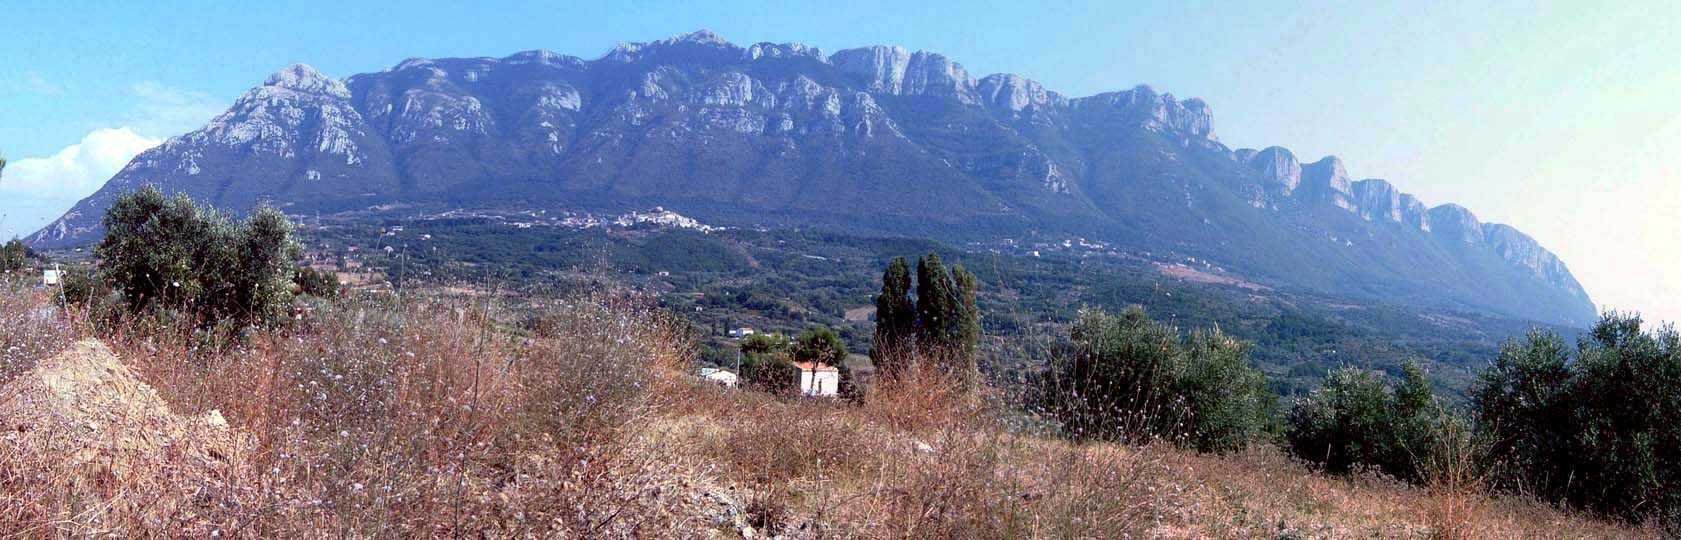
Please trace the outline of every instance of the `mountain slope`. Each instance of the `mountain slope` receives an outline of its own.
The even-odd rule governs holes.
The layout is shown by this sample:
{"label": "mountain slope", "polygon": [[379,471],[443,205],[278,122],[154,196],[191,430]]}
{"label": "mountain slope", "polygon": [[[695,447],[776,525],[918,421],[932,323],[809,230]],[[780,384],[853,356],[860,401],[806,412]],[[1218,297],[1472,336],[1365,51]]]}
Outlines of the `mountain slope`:
{"label": "mountain slope", "polygon": [[1354,181],[1335,156],[1304,164],[1284,148],[1230,150],[1215,137],[1209,105],[1142,87],[1078,98],[1062,96],[1025,77],[1003,74],[975,78],[940,54],[877,46],[827,54],[806,45],[761,43],[741,48],[705,31],[656,42],[619,45],[595,61],[535,50],[500,58],[409,59],[385,71],[332,80],[301,64],[284,68],[205,127],[140,155],[98,192],[30,239],[38,248],[88,243],[101,234],[97,218],[116,194],[149,182],[238,212],[266,202],[296,214],[362,209],[523,208],[617,211],[659,205],[721,225],[824,226],[965,240],[1090,237],[1163,261],[1193,257],[1270,285],[1480,311],[1586,326],[1594,316],[1594,305],[1560,260],[1515,228],[1481,223],[1455,204],[1430,208],[1382,179]]}

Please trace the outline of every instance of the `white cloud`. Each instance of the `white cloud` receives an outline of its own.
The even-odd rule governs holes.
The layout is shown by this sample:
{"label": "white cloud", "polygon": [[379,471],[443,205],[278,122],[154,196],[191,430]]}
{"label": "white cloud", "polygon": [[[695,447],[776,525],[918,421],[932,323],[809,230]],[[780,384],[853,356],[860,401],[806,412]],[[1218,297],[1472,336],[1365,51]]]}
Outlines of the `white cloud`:
{"label": "white cloud", "polygon": [[[63,148],[50,156],[16,159],[7,166],[0,182],[0,221],[6,229],[39,227],[99,188],[140,153],[162,143],[166,138],[198,129],[224,110],[225,104],[206,93],[176,88],[153,81],[141,81],[131,85],[128,90],[137,100],[133,109],[111,123],[122,127],[101,127],[86,134],[81,141]],[[25,91],[54,94],[63,90],[37,72],[24,72],[21,77],[0,79],[0,91]]]}
{"label": "white cloud", "polygon": [[175,88],[149,80],[133,84],[130,89],[139,100],[136,110],[125,117],[124,124],[141,133],[164,137],[176,136],[200,128],[226,108],[226,104],[203,92]]}
{"label": "white cloud", "polygon": [[77,143],[64,148],[51,156],[20,159],[9,164],[0,178],[0,194],[19,195],[37,199],[61,199],[72,202],[95,191],[139,153],[161,144],[162,140],[143,136],[130,128],[95,129]]}

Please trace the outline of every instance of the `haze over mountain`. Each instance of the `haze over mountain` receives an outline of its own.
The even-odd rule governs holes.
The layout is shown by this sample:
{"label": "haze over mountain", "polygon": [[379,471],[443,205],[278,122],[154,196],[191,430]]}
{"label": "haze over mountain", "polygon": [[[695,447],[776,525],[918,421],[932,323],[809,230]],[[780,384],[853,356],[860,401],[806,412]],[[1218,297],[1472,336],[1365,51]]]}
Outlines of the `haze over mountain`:
{"label": "haze over mountain", "polygon": [[826,53],[801,44],[736,45],[703,31],[652,43],[624,44],[593,61],[536,50],[499,58],[409,59],[383,72],[333,80],[302,64],[283,68],[204,127],[141,154],[98,191],[29,240],[42,248],[91,243],[100,235],[99,217],[116,195],[149,183],[239,212],[266,202],[298,215],[382,207],[405,211],[450,208],[622,211],[659,205],[715,225],[818,226],[964,240],[1093,238],[1160,261],[1195,261],[1268,286],[1585,325],[1595,316],[1594,305],[1561,260],[1514,227],[1480,222],[1470,210],[1450,203],[1432,207],[1381,179],[1355,180],[1335,155],[1306,163],[1285,148],[1230,149],[1218,141],[1209,104],[1141,87],[1077,98],[1064,96],[1016,74],[974,77],[942,54],[877,46]]}

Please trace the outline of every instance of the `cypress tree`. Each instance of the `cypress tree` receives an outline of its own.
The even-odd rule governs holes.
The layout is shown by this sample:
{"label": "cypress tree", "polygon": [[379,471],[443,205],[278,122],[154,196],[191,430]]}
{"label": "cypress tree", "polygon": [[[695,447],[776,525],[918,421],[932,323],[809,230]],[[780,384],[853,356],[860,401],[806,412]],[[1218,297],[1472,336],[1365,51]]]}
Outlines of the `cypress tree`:
{"label": "cypress tree", "polygon": [[976,298],[977,280],[973,273],[958,265],[952,270],[956,291],[957,322],[956,344],[960,354],[961,365],[955,366],[967,374],[977,371],[976,359],[978,348],[978,341],[981,334],[980,315]]}
{"label": "cypress tree", "polygon": [[918,343],[921,353],[942,356],[956,354],[953,345],[957,343],[957,298],[951,279],[938,254],[930,253],[919,260],[917,289]]}
{"label": "cypress tree", "polygon": [[912,283],[908,261],[903,257],[896,257],[889,264],[883,275],[881,291],[876,300],[876,325],[870,353],[872,362],[884,376],[895,376],[905,370],[915,343],[911,341],[915,338],[917,311],[910,297]]}

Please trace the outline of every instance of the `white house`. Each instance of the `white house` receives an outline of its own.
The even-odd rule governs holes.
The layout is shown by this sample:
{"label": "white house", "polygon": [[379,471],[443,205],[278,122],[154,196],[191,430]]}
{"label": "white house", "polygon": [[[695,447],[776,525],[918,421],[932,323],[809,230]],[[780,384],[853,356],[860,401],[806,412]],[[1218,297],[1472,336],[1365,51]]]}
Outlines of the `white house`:
{"label": "white house", "polygon": [[743,327],[730,330],[728,335],[732,338],[741,339],[753,335],[756,331],[752,328],[748,327]]}
{"label": "white house", "polygon": [[737,375],[732,372],[716,368],[702,368],[699,375],[705,380],[729,388],[733,388],[737,386],[739,381]]}
{"label": "white house", "polygon": [[60,270],[44,270],[42,278],[42,282],[43,286],[56,286],[60,284],[62,276]]}
{"label": "white house", "polygon": [[838,368],[815,362],[795,362],[795,366],[800,369],[800,387],[801,395],[809,397],[833,397],[838,395],[840,378]]}

